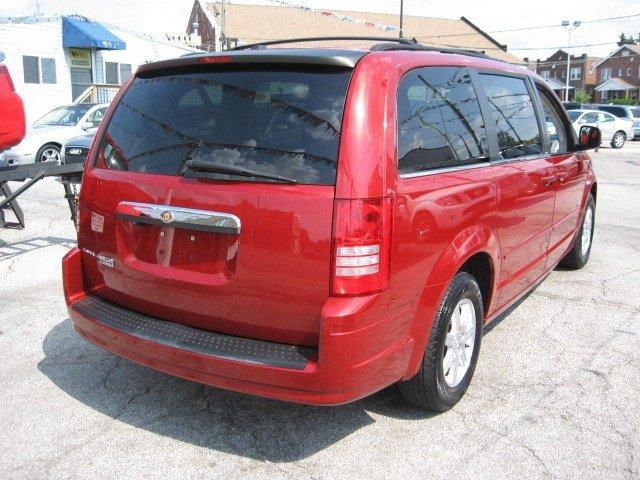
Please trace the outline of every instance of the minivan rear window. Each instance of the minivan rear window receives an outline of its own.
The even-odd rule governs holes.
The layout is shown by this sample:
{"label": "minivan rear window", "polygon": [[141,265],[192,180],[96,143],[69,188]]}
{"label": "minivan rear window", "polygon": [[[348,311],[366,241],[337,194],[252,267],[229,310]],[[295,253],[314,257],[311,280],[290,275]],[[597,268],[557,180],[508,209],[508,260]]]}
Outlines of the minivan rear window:
{"label": "minivan rear window", "polygon": [[[335,181],[342,115],[351,69],[286,69],[263,66],[254,67],[197,71],[135,79],[120,100],[100,144],[97,164],[112,169],[167,175],[183,173],[186,160],[206,161],[294,179],[299,183],[333,185]],[[265,179],[218,173],[206,177],[226,180],[261,181]]]}

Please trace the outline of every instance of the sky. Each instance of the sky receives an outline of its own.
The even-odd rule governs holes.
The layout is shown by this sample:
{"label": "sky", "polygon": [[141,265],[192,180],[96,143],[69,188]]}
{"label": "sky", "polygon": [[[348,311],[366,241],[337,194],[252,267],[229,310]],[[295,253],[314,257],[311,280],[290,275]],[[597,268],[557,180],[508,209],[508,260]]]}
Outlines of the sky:
{"label": "sky", "polygon": [[[531,1],[503,0],[466,1],[462,0],[404,0],[405,14],[447,18],[466,17],[499,41],[508,45],[510,52],[519,57],[546,58],[558,48],[567,45],[567,32],[559,25],[564,20],[578,20],[585,21],[636,14],[640,15],[640,0],[535,0]],[[38,10],[44,15],[77,13],[139,32],[150,33],[182,33],[185,29],[194,0],[37,0],[0,0],[0,16],[23,16],[33,14]],[[572,49],[572,54],[586,53],[597,56],[605,56],[617,47],[615,43],[589,47],[578,46],[617,41],[620,31],[637,38],[640,34],[640,16],[632,18],[583,24],[572,33],[571,44],[577,46]],[[399,12],[399,0],[286,0],[289,2],[317,9],[336,9],[392,13]],[[555,27],[511,32],[500,31],[550,25]],[[232,3],[250,3],[273,4],[266,0],[244,1]],[[282,33],[283,38],[294,36],[285,29]]]}

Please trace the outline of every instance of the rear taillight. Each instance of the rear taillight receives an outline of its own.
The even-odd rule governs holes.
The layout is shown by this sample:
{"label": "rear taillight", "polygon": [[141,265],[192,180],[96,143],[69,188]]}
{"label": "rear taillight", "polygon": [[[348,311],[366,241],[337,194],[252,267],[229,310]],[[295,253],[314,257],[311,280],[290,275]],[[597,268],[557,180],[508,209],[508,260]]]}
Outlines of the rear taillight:
{"label": "rear taillight", "polygon": [[335,200],[334,217],[333,260],[332,264],[333,272],[332,290],[335,295],[356,295],[376,292],[388,288],[391,238],[391,198],[369,199]]}
{"label": "rear taillight", "polygon": [[8,68],[4,65],[0,65],[0,84],[4,84],[8,86],[8,90],[12,92],[15,91],[14,85],[11,77],[9,73]]}

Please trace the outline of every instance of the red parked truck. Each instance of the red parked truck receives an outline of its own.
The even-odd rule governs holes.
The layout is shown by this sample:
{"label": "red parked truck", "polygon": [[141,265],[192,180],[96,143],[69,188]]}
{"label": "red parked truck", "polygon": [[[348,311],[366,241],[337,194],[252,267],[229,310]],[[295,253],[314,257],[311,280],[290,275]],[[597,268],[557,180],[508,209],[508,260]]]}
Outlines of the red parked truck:
{"label": "red parked truck", "polygon": [[0,152],[20,143],[24,137],[25,133],[25,115],[22,101],[16,91],[7,66],[3,64],[4,58],[4,53],[0,52]]}
{"label": "red parked truck", "polygon": [[87,162],[79,204],[78,245],[63,260],[64,292],[74,327],[84,338],[123,357],[174,375],[233,390],[309,404],[339,404],[355,400],[398,382],[406,399],[430,410],[444,411],[460,400],[471,380],[480,347],[482,328],[540,282],[559,263],[571,269],[583,267],[590,255],[597,186],[586,149],[597,146],[599,130],[587,126],[577,139],[558,98],[531,72],[469,51],[435,50],[401,41],[376,44],[371,50],[262,48],[192,56],[144,65],[114,100],[96,136]]}

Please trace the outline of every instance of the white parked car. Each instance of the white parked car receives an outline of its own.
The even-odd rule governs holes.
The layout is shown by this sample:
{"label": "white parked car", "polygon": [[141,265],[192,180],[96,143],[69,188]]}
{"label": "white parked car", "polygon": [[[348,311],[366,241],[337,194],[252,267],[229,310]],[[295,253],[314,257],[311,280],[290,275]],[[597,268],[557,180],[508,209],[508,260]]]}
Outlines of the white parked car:
{"label": "white parked car", "polygon": [[579,132],[581,126],[593,126],[600,129],[602,137],[602,144],[608,143],[614,148],[621,148],[628,139],[633,139],[634,133],[633,122],[618,118],[611,114],[603,111],[595,110],[581,110],[570,110],[567,112],[571,120],[575,130]]}
{"label": "white parked car", "polygon": [[14,147],[4,152],[4,158],[1,164],[10,165],[51,161],[59,163],[61,147],[69,139],[87,133],[95,133],[108,107],[108,104],[96,104],[84,103],[61,106],[49,112],[29,127],[22,142]]}

